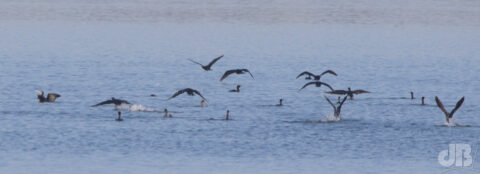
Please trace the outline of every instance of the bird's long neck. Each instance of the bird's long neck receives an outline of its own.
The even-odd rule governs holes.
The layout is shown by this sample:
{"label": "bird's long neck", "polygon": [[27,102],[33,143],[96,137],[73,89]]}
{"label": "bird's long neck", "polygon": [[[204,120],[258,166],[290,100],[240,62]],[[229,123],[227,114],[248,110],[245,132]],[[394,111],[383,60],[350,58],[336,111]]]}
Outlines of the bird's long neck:
{"label": "bird's long neck", "polygon": [[425,105],[424,100],[425,97],[422,97],[422,105]]}
{"label": "bird's long neck", "polygon": [[229,110],[227,110],[226,114],[226,118],[224,119],[229,120]]}
{"label": "bird's long neck", "polygon": [[412,92],[410,92],[411,96],[411,99],[414,99],[414,93]]}

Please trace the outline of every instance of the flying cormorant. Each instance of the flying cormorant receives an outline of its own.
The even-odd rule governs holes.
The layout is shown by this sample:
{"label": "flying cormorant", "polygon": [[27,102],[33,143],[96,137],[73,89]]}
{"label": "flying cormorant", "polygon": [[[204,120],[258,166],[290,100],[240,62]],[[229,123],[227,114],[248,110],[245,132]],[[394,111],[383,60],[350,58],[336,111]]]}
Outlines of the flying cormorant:
{"label": "flying cormorant", "polygon": [[333,88],[329,85],[323,82],[317,81],[313,81],[315,82],[310,82],[304,85],[299,91],[300,91],[306,87],[310,85],[315,84],[316,87],[321,87],[322,85],[326,86],[332,90],[333,92]]}
{"label": "flying cormorant", "polygon": [[301,73],[296,77],[297,79],[302,76],[305,75],[306,75],[308,76],[304,79],[309,80],[310,80],[312,76],[313,78],[314,76],[314,80],[320,80],[321,76],[322,76],[327,73],[329,73],[333,75],[337,76],[337,74],[331,70],[326,70],[328,71],[325,71],[319,75],[316,75],[307,71]]}
{"label": "flying cormorant", "polygon": [[211,70],[211,66],[217,61],[223,57],[223,55],[220,56],[212,60],[209,64],[205,66],[198,62],[194,61],[190,59],[187,60],[190,60],[192,62],[197,64],[201,66],[205,71],[209,71]]}
{"label": "flying cormorant", "polygon": [[351,98],[349,99],[353,99],[353,95],[355,94],[356,95],[364,93],[370,93],[369,91],[363,90],[359,89],[361,90],[354,90],[353,92],[349,86],[348,91],[344,90],[333,90],[329,92],[325,92],[329,94],[343,95],[347,95]]}
{"label": "flying cormorant", "polygon": [[131,104],[131,103],[125,100],[117,99],[116,100],[113,96],[111,99],[112,100],[107,100],[91,106],[92,107],[94,107],[107,104],[115,104],[113,105],[118,106],[122,104]]}
{"label": "flying cormorant", "polygon": [[230,75],[234,73],[237,74],[244,74],[246,72],[250,74],[253,79],[255,78],[253,76],[248,69],[234,69],[226,71],[222,77],[221,77],[220,81],[222,81]]}
{"label": "flying cormorant", "polygon": [[437,104],[437,105],[444,113],[446,117],[446,123],[447,125],[451,125],[452,122],[454,125],[458,125],[452,120],[453,116],[453,115],[459,108],[463,103],[464,101],[464,97],[463,97],[459,100],[454,108],[450,113],[446,110],[444,106],[437,96],[436,95],[435,100]]}
{"label": "flying cormorant", "polygon": [[176,97],[177,96],[186,92],[188,95],[193,96],[196,94],[202,98],[204,100],[206,100],[198,91],[190,88],[186,88],[178,91],[172,96],[168,99],[166,100],[169,100]]}

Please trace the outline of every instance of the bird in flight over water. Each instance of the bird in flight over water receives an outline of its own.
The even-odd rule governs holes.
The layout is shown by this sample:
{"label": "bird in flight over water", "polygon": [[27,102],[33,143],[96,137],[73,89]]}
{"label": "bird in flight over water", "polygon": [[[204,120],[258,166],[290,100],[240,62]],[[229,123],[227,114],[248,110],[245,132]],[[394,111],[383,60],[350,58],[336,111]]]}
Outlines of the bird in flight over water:
{"label": "bird in flight over water", "polygon": [[356,95],[364,93],[370,93],[369,91],[363,90],[361,89],[352,91],[350,87],[349,86],[348,90],[333,90],[325,93],[331,94],[342,95],[347,95],[351,98],[349,99],[353,99],[353,95],[355,94]]}
{"label": "bird in flight over water", "polygon": [[321,76],[323,76],[323,75],[328,73],[336,76],[338,75],[333,71],[331,70],[326,70],[328,71],[325,71],[319,75],[316,75],[307,71],[305,71],[299,74],[296,78],[297,79],[302,76],[305,75],[306,75],[308,76],[304,79],[309,80],[310,80],[312,76],[313,78],[314,76],[314,80],[320,80]]}
{"label": "bird in flight over water", "polygon": [[316,87],[321,87],[323,85],[328,87],[329,88],[333,91],[333,88],[329,85],[326,83],[318,81],[313,81],[315,82],[310,82],[304,85],[299,91],[300,91],[307,87],[307,86],[315,84]]}
{"label": "bird in flight over water", "polygon": [[343,100],[339,103],[338,102],[338,106],[336,106],[331,102],[329,98],[325,97],[325,98],[333,108],[334,110],[334,115],[335,117],[340,119],[340,116],[341,108],[343,104],[346,100],[348,96],[345,96]]}
{"label": "bird in flight over water", "polygon": [[91,106],[92,107],[94,107],[107,104],[115,104],[113,105],[118,106],[122,104],[131,104],[131,103],[125,100],[117,99],[116,100],[113,96],[110,100],[107,100]]}
{"label": "bird in flight over water", "polygon": [[236,74],[244,74],[245,72],[249,73],[252,78],[254,79],[253,75],[252,75],[248,69],[234,69],[226,71],[222,77],[221,77],[220,81],[222,81],[230,75],[235,73]]}
{"label": "bird in flight over water", "polygon": [[188,95],[192,96],[196,95],[195,94],[199,96],[204,100],[206,100],[197,90],[189,88],[186,88],[178,91],[168,99],[166,100],[169,100],[176,97],[181,94],[185,93],[185,91]]}
{"label": "bird in flight over water", "polygon": [[215,63],[224,56],[222,55],[214,59],[207,65],[202,65],[201,63],[194,61],[190,59],[187,59],[190,61],[201,66],[205,71],[209,71],[211,70],[211,66]]}

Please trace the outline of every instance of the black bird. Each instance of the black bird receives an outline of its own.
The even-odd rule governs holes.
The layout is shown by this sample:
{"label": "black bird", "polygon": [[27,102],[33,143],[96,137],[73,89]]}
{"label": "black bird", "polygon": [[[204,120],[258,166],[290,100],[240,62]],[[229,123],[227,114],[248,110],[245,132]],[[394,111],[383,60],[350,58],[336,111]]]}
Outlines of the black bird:
{"label": "black bird", "polygon": [[221,77],[220,81],[222,81],[230,75],[234,73],[239,74],[245,74],[243,73],[248,72],[254,80],[254,77],[253,76],[248,69],[234,69],[226,71],[222,77]]}
{"label": "black bird", "polygon": [[178,91],[172,96],[168,99],[166,100],[169,100],[176,97],[177,96],[186,92],[188,95],[193,96],[196,94],[202,98],[202,99],[206,100],[198,91],[190,88],[186,88]]}
{"label": "black bird", "polygon": [[332,90],[333,92],[333,88],[329,85],[323,82],[317,81],[313,81],[315,82],[310,82],[304,85],[299,91],[310,85],[315,84],[316,87],[321,87],[322,85],[326,86]]}
{"label": "black bird", "polygon": [[197,64],[201,66],[205,71],[209,71],[211,70],[211,66],[217,61],[223,57],[223,55],[220,56],[212,60],[209,64],[205,66],[197,62],[190,59],[187,60],[191,60],[190,61]]}
{"label": "black bird", "polygon": [[422,95],[421,102],[422,102],[421,105],[425,105],[424,99],[426,98],[423,96]]}
{"label": "black bird", "polygon": [[336,118],[340,118],[340,116],[341,108],[343,104],[346,100],[348,96],[345,96],[343,100],[339,103],[338,104],[340,105],[336,106],[328,99],[330,98],[325,97],[326,99],[333,108],[334,110],[334,115]]}
{"label": "black bird", "polygon": [[41,90],[37,90],[35,91],[39,93],[39,95],[37,95],[37,97],[40,103],[47,102],[55,102],[56,98],[62,97],[61,96],[61,95],[54,93],[49,93],[45,99],[44,94],[45,93]]}
{"label": "black bird", "polygon": [[354,90],[353,92],[349,86],[348,91],[342,90],[333,90],[329,92],[325,92],[329,94],[343,95],[347,95],[351,98],[349,99],[353,99],[353,95],[355,94],[356,95],[364,93],[370,93],[369,91],[363,90],[359,89],[361,90]]}
{"label": "black bird", "polygon": [[279,99],[279,104],[275,105],[278,106],[283,106],[283,99]]}
{"label": "black bird", "polygon": [[228,91],[231,92],[240,92],[240,89],[241,85],[237,85],[236,89]]}
{"label": "black bird", "polygon": [[453,118],[453,115],[459,108],[463,103],[464,101],[464,97],[461,98],[457,103],[454,109],[449,113],[445,108],[442,103],[436,95],[435,100],[436,102],[438,107],[443,111],[446,117],[446,123],[449,124],[451,123],[451,121],[453,122],[453,123],[453,124],[457,125],[458,124],[454,123],[453,120],[451,120]]}
{"label": "black bird", "polygon": [[414,98],[414,92],[412,91],[410,93],[412,101]]}
{"label": "black bird", "polygon": [[116,121],[123,121],[123,119],[121,117],[121,112],[118,112],[118,119],[117,117]]}
{"label": "black bird", "polygon": [[322,76],[327,73],[329,73],[333,75],[337,76],[337,74],[331,70],[326,70],[328,71],[325,71],[319,75],[314,75],[314,74],[307,71],[301,73],[296,77],[297,79],[302,76],[305,75],[306,75],[308,76],[304,79],[309,80],[310,80],[312,76],[313,78],[314,76],[314,80],[320,80],[321,76]]}
{"label": "black bird", "polygon": [[117,99],[116,100],[113,96],[111,99],[112,100],[107,100],[91,106],[92,107],[94,107],[107,104],[115,104],[113,105],[118,106],[122,104],[131,104],[131,103],[125,100]]}

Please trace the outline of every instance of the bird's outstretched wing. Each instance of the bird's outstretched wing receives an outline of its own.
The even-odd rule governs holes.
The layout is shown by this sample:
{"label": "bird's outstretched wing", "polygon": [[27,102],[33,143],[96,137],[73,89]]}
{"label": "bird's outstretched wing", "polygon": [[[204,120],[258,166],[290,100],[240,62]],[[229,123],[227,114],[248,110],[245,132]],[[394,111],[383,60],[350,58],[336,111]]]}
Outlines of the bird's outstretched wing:
{"label": "bird's outstretched wing", "polygon": [[48,102],[53,102],[57,99],[55,98],[61,97],[61,95],[54,93],[49,93],[47,96]]}
{"label": "bird's outstretched wing", "polygon": [[190,59],[187,59],[190,61],[203,67],[203,65],[201,63],[194,61]]}
{"label": "bird's outstretched wing", "polygon": [[297,79],[302,76],[304,75],[315,76],[315,75],[307,71],[305,71],[301,73],[295,78]]}
{"label": "bird's outstretched wing", "polygon": [[221,78],[220,81],[222,81],[226,78],[231,74],[237,71],[235,70],[228,70],[228,72],[227,70]]}
{"label": "bird's outstretched wing", "polygon": [[212,60],[206,67],[210,67],[209,68],[220,59],[225,55],[222,55]]}
{"label": "bird's outstretched wing", "polygon": [[326,83],[322,82],[316,82],[319,83],[328,87],[328,89],[329,87],[331,91],[335,91],[334,90],[331,86]]}
{"label": "bird's outstretched wing", "polygon": [[354,94],[358,94],[367,93],[371,93],[369,91],[363,90],[359,89],[361,90],[355,90],[351,92]]}
{"label": "bird's outstretched wing", "polygon": [[334,111],[336,111],[336,108],[334,104],[330,101],[328,97],[324,96],[328,103],[333,107]]}
{"label": "bird's outstretched wing", "polygon": [[348,96],[345,96],[344,98],[340,103],[338,107],[338,111],[339,109],[340,111],[342,106],[346,100]]}
{"label": "bird's outstretched wing", "polygon": [[317,83],[315,82],[308,82],[310,83],[306,83],[301,89],[298,90],[300,91],[307,87],[307,86]]}
{"label": "bird's outstretched wing", "polygon": [[241,69],[241,71],[246,72],[248,72],[253,79],[255,79],[252,74],[248,69]]}
{"label": "bird's outstretched wing", "polygon": [[[336,76],[338,75],[333,71],[331,70],[326,70],[328,71],[325,71],[319,75],[322,76],[327,73],[329,73]],[[298,77],[297,76],[297,78],[298,78]]]}
{"label": "bird's outstretched wing", "polygon": [[453,116],[453,115],[463,103],[464,101],[464,97],[462,97],[457,103],[454,109],[450,112],[449,117],[450,118],[454,117]]}
{"label": "bird's outstretched wing", "polygon": [[126,104],[131,104],[131,103],[125,100],[120,100],[121,103]]}
{"label": "bird's outstretched wing", "polygon": [[182,94],[187,90],[184,89],[182,90],[177,91],[174,95],[173,94],[170,98],[166,99],[169,100],[176,97],[181,94]]}
{"label": "bird's outstretched wing", "polygon": [[97,104],[90,106],[92,107],[101,106],[99,105],[111,104],[115,102],[112,100],[107,100],[102,102],[101,102]]}
{"label": "bird's outstretched wing", "polygon": [[193,90],[194,93],[198,95],[203,99],[206,101],[206,99],[200,94],[201,93],[196,90]]}
{"label": "bird's outstretched wing", "polygon": [[435,100],[436,102],[438,107],[443,111],[446,116],[447,121],[448,123],[449,114],[444,107],[444,106],[437,96],[436,95]]}
{"label": "bird's outstretched wing", "polygon": [[333,91],[325,92],[329,94],[344,95],[348,93],[348,91],[342,90],[341,90],[331,90]]}

